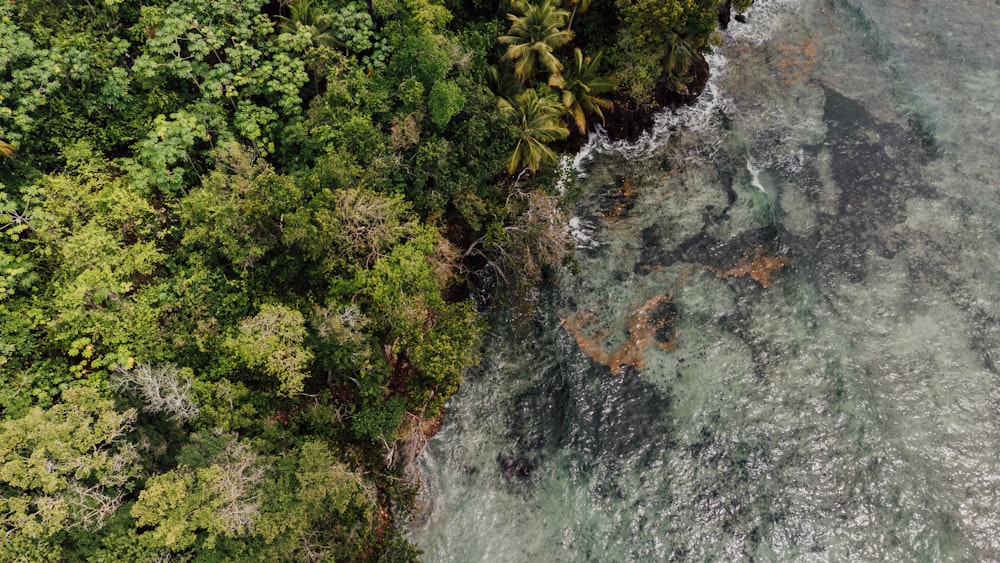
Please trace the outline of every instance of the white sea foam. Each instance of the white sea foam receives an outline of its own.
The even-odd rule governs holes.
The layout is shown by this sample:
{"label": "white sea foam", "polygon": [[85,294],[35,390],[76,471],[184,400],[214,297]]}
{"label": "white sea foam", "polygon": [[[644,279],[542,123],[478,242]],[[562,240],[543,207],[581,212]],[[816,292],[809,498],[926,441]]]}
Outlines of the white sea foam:
{"label": "white sea foam", "polygon": [[569,220],[569,230],[571,235],[575,241],[577,249],[589,249],[596,248],[602,244],[595,238],[596,230],[595,225],[579,217],[575,216]]}
{"label": "white sea foam", "polygon": [[761,170],[763,169],[755,165],[753,158],[748,158],[746,162],[746,167],[751,176],[751,185],[760,191],[766,194],[768,192],[761,183],[759,177]]}
{"label": "white sea foam", "polygon": [[574,172],[576,172],[578,180],[582,178],[578,172],[579,168],[576,163],[576,159],[565,154],[559,155],[558,168],[558,176],[555,184],[555,188],[560,196],[565,196],[567,192],[568,184],[572,182]]}
{"label": "white sea foam", "polygon": [[739,44],[760,45],[770,40],[777,31],[787,27],[787,18],[801,8],[801,0],[756,0],[746,13],[747,23],[732,21],[725,33],[728,40]]}
{"label": "white sea foam", "polygon": [[[720,129],[725,118],[735,116],[737,109],[734,101],[721,90],[720,83],[727,70],[728,59],[717,50],[705,57],[712,72],[708,83],[694,104],[675,109],[667,107],[655,116],[653,126],[642,134],[635,142],[611,140],[601,125],[596,125],[587,142],[572,158],[571,167],[566,156],[560,159],[560,168],[566,171],[575,171],[577,181],[586,178],[588,167],[597,154],[617,153],[629,160],[649,158],[661,147],[667,144],[676,133],[713,132]],[[726,38],[727,43],[759,45],[768,39],[782,26],[782,15],[788,13],[799,0],[758,0],[751,8],[752,19],[744,24],[736,22],[730,25]],[[748,158],[747,165],[753,178],[753,185],[766,193],[759,181],[759,174],[762,169],[777,166],[794,172],[801,168],[803,157],[801,149],[797,155],[768,155],[756,167]],[[570,219],[569,230],[579,248],[597,248],[601,243],[594,238],[595,228],[578,217]],[[709,160],[721,149],[722,135],[705,135],[686,153],[687,157],[704,161]],[[568,179],[564,174],[557,182],[558,191],[564,194]]]}
{"label": "white sea foam", "polygon": [[596,126],[585,145],[574,158],[573,164],[580,178],[585,177],[587,164],[593,159],[595,153],[617,153],[628,159],[638,159],[651,157],[657,149],[667,143],[675,133],[683,131],[696,132],[713,130],[721,124],[723,117],[734,109],[731,100],[722,95],[718,86],[718,79],[724,74],[726,58],[719,54],[711,54],[706,57],[712,70],[712,75],[702,94],[694,104],[676,109],[667,108],[655,115],[653,127],[645,132],[634,142],[624,140],[612,141],[602,127]]}

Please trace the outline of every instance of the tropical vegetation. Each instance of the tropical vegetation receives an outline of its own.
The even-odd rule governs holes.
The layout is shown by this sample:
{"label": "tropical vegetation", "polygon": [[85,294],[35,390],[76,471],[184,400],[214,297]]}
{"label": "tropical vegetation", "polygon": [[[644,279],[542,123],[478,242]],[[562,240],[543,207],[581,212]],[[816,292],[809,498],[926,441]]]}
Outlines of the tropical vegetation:
{"label": "tropical vegetation", "polygon": [[0,531],[0,561],[230,561],[413,560],[418,554],[400,533],[419,486],[410,468],[477,355],[491,302],[472,295],[521,296],[551,268],[571,257],[557,189],[556,144],[606,118],[614,95],[652,102],[655,87],[683,88],[690,64],[710,43],[718,0],[621,0],[509,2],[414,0],[92,0],[13,0],[0,5]]}

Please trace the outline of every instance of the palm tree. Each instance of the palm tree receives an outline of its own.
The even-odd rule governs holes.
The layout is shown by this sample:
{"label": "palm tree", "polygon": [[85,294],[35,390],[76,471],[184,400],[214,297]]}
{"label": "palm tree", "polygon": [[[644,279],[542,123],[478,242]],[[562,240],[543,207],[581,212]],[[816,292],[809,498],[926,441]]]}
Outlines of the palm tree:
{"label": "palm tree", "polygon": [[569,12],[554,5],[551,0],[542,0],[541,4],[521,3],[514,4],[519,8],[523,8],[524,15],[520,17],[509,13],[507,18],[513,22],[507,34],[497,40],[502,44],[509,45],[504,58],[515,61],[514,73],[523,82],[531,80],[540,65],[550,73],[550,85],[560,85],[562,81],[561,74],[563,65],[553,53],[555,49],[569,42],[573,37],[573,31],[561,29],[566,23]]}
{"label": "palm tree", "polygon": [[615,90],[615,85],[611,78],[598,75],[602,53],[599,53],[593,57],[585,57],[579,48],[574,48],[574,63],[571,69],[567,74],[564,87],[562,91],[562,102],[567,112],[576,124],[579,131],[582,135],[586,130],[586,113],[596,114],[604,122],[604,115],[602,109],[612,109],[612,102],[598,95]]}
{"label": "palm tree", "polygon": [[318,47],[343,47],[344,43],[335,34],[333,28],[333,19],[331,15],[322,12],[315,7],[312,0],[291,0],[288,4],[290,16],[279,16],[279,33],[297,33],[299,26],[308,28],[314,45]]}
{"label": "palm tree", "polygon": [[0,140],[0,155],[8,158],[12,158],[13,153],[17,148],[13,145],[4,141]]}
{"label": "palm tree", "polygon": [[546,144],[553,141],[564,139],[569,135],[569,131],[561,117],[563,109],[556,96],[549,88],[543,85],[538,89],[529,89],[514,97],[513,103],[501,97],[499,103],[502,112],[515,121],[514,127],[517,138],[517,144],[513,153],[508,160],[508,173],[513,174],[520,167],[527,167],[533,174],[543,162],[556,164],[558,155]]}
{"label": "palm tree", "polygon": [[486,76],[487,86],[498,99],[499,104],[503,99],[508,103],[524,90],[523,86],[519,80],[514,76],[509,66],[505,65],[498,67],[491,65],[487,68]]}
{"label": "palm tree", "polygon": [[661,66],[664,78],[668,81],[674,90],[684,90],[687,84],[692,78],[689,73],[692,63],[698,55],[697,49],[683,36],[679,34],[673,33],[664,37],[665,51],[661,61]]}

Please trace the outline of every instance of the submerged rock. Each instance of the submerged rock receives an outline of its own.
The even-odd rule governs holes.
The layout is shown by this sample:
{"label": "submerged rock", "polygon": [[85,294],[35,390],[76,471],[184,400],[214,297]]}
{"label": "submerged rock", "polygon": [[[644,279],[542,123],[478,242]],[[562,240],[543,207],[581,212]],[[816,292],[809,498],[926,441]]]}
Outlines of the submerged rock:
{"label": "submerged rock", "polygon": [[498,454],[496,460],[504,476],[509,480],[526,481],[530,479],[537,468],[537,462],[524,456]]}
{"label": "submerged rock", "polygon": [[643,230],[641,234],[643,248],[638,262],[633,269],[636,274],[644,275],[660,267],[669,266],[677,262],[695,263],[717,270],[726,271],[737,266],[741,259],[745,259],[748,251],[757,248],[770,249],[776,247],[778,231],[776,226],[771,225],[745,231],[728,240],[720,240],[703,230],[685,239],[675,246],[669,248],[663,244],[669,239],[664,232],[664,228],[658,225],[654,225]]}

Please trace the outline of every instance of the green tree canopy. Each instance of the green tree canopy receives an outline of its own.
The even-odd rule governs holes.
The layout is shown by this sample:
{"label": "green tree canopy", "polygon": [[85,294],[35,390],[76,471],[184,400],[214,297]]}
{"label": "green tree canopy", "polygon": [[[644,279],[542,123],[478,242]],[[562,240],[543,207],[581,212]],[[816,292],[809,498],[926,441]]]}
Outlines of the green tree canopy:
{"label": "green tree canopy", "polygon": [[562,102],[567,112],[575,123],[580,133],[585,133],[587,123],[586,114],[594,114],[604,120],[603,110],[612,109],[612,103],[599,95],[614,91],[615,85],[611,78],[600,75],[601,53],[591,57],[585,57],[579,48],[574,48],[574,54],[573,63],[566,77],[565,85],[562,90]]}
{"label": "green tree canopy", "polygon": [[570,13],[560,8],[550,0],[543,0],[538,5],[527,2],[519,2],[515,5],[524,15],[507,14],[508,19],[513,23],[507,33],[498,39],[500,43],[508,46],[504,57],[515,62],[514,72],[524,83],[532,79],[540,67],[550,74],[549,82],[553,85],[561,85],[563,64],[554,53],[555,49],[568,43],[573,37],[573,32],[564,28]]}
{"label": "green tree canopy", "polygon": [[283,305],[265,304],[256,315],[242,320],[239,324],[235,335],[227,340],[227,345],[235,355],[244,361],[250,368],[259,369],[276,380],[278,395],[290,396],[302,391],[313,356],[312,352],[302,345],[306,335],[305,321],[302,314]]}
{"label": "green tree canopy", "polygon": [[[104,398],[93,388],[67,389],[62,395],[62,401],[45,410],[35,407],[22,417],[3,421],[0,426],[0,521],[6,538],[22,536],[38,540],[68,528],[99,528],[121,503],[126,493],[134,487],[139,473],[139,451],[125,438],[137,419],[135,410],[120,412],[115,409],[113,401]],[[5,553],[2,546],[0,552],[8,561],[18,554]]]}
{"label": "green tree canopy", "polygon": [[543,163],[553,164],[557,162],[557,155],[546,143],[566,138],[570,132],[562,120],[563,108],[552,89],[542,86],[537,89],[529,89],[520,94],[511,102],[501,100],[501,109],[510,119],[517,138],[517,145],[507,164],[507,173],[514,174],[520,167],[525,167],[532,172],[536,172]]}

